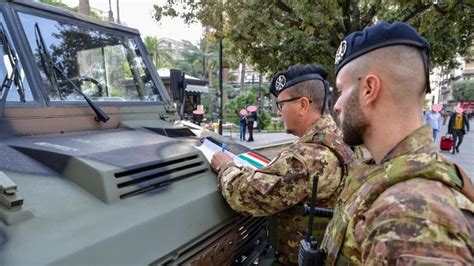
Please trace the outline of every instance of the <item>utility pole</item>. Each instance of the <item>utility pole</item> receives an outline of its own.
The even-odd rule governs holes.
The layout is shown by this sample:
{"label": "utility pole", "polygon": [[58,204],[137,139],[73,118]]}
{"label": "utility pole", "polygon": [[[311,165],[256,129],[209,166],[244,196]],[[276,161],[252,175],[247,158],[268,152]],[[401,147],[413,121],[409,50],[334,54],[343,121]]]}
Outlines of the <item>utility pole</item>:
{"label": "utility pole", "polygon": [[113,13],[111,4],[111,0],[109,0],[109,6],[108,17],[108,21],[113,23],[114,21]]}
{"label": "utility pole", "polygon": [[[220,99],[220,103],[219,118],[220,116],[219,123],[219,127],[218,131],[221,136],[223,133],[222,126],[224,102],[223,85],[223,47],[222,36],[220,36],[219,39],[219,83]],[[222,20],[222,15],[221,17],[221,22]]]}
{"label": "utility pole", "polygon": [[[222,127],[223,119],[224,97],[223,88],[223,27],[223,16],[222,11],[221,9],[220,19],[221,25],[220,23],[221,28],[219,34],[219,80],[220,102],[219,118],[218,124],[218,132],[221,136],[223,133]],[[222,1],[221,4],[223,5]]]}
{"label": "utility pole", "polygon": [[120,11],[119,4],[119,0],[116,0],[117,14],[117,24],[121,24],[120,17]]}

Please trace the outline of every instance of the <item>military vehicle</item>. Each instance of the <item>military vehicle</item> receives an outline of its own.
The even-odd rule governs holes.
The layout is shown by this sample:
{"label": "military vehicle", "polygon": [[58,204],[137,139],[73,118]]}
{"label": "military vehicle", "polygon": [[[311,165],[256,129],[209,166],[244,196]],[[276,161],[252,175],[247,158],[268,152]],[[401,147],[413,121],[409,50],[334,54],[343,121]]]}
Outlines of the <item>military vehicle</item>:
{"label": "military vehicle", "polygon": [[93,19],[70,12],[30,1],[2,1],[0,3],[0,49],[1,53],[0,68],[1,87],[0,124],[0,265],[223,265],[252,263],[265,243],[267,236],[267,220],[239,216],[228,207],[218,191],[216,178],[203,154],[195,148],[203,137],[212,136],[211,132],[179,121],[179,116],[155,69],[150,62],[138,31],[127,27]]}

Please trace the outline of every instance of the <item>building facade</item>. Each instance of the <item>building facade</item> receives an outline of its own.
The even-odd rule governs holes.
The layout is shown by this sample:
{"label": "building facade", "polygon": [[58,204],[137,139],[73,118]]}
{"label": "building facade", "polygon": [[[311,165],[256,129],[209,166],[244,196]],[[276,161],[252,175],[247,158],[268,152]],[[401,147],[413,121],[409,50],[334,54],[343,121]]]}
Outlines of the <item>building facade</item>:
{"label": "building facade", "polygon": [[[438,103],[443,105],[445,109],[451,110],[460,103],[453,97],[453,83],[459,80],[474,80],[474,58],[469,57],[462,57],[458,56],[456,59],[458,62],[458,67],[454,69],[448,69],[445,67],[437,67],[432,70],[430,77],[430,83],[432,92],[429,94],[427,94],[427,103],[428,107],[434,104]],[[474,44],[471,48],[472,51],[474,48]]]}

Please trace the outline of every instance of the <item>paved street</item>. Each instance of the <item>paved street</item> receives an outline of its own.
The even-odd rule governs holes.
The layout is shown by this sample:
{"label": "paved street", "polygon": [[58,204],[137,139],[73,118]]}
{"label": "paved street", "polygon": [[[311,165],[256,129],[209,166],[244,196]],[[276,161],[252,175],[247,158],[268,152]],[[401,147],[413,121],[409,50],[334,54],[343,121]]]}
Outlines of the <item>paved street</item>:
{"label": "paved street", "polygon": [[[474,120],[471,119],[470,122],[471,129],[464,137],[464,139],[460,147],[460,153],[453,154],[449,152],[443,152],[442,154],[448,158],[448,159],[462,167],[468,174],[474,182],[474,129],[472,128],[474,125]],[[437,146],[439,150],[439,143],[442,135],[445,135],[447,131],[447,125],[445,125],[440,132],[436,142]]]}

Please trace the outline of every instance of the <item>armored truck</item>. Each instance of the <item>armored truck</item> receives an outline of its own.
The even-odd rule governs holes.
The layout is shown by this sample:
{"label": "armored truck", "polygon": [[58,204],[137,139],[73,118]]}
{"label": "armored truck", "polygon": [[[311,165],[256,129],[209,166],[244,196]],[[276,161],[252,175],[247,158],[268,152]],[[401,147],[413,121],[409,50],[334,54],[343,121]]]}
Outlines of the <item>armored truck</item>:
{"label": "armored truck", "polygon": [[91,18],[31,1],[1,1],[0,6],[0,140],[0,265],[215,265],[248,264],[253,263],[267,240],[267,220],[239,216],[228,207],[218,191],[216,177],[203,154],[196,147],[204,137],[221,138],[206,130],[180,121],[177,111],[150,61],[137,30]]}

